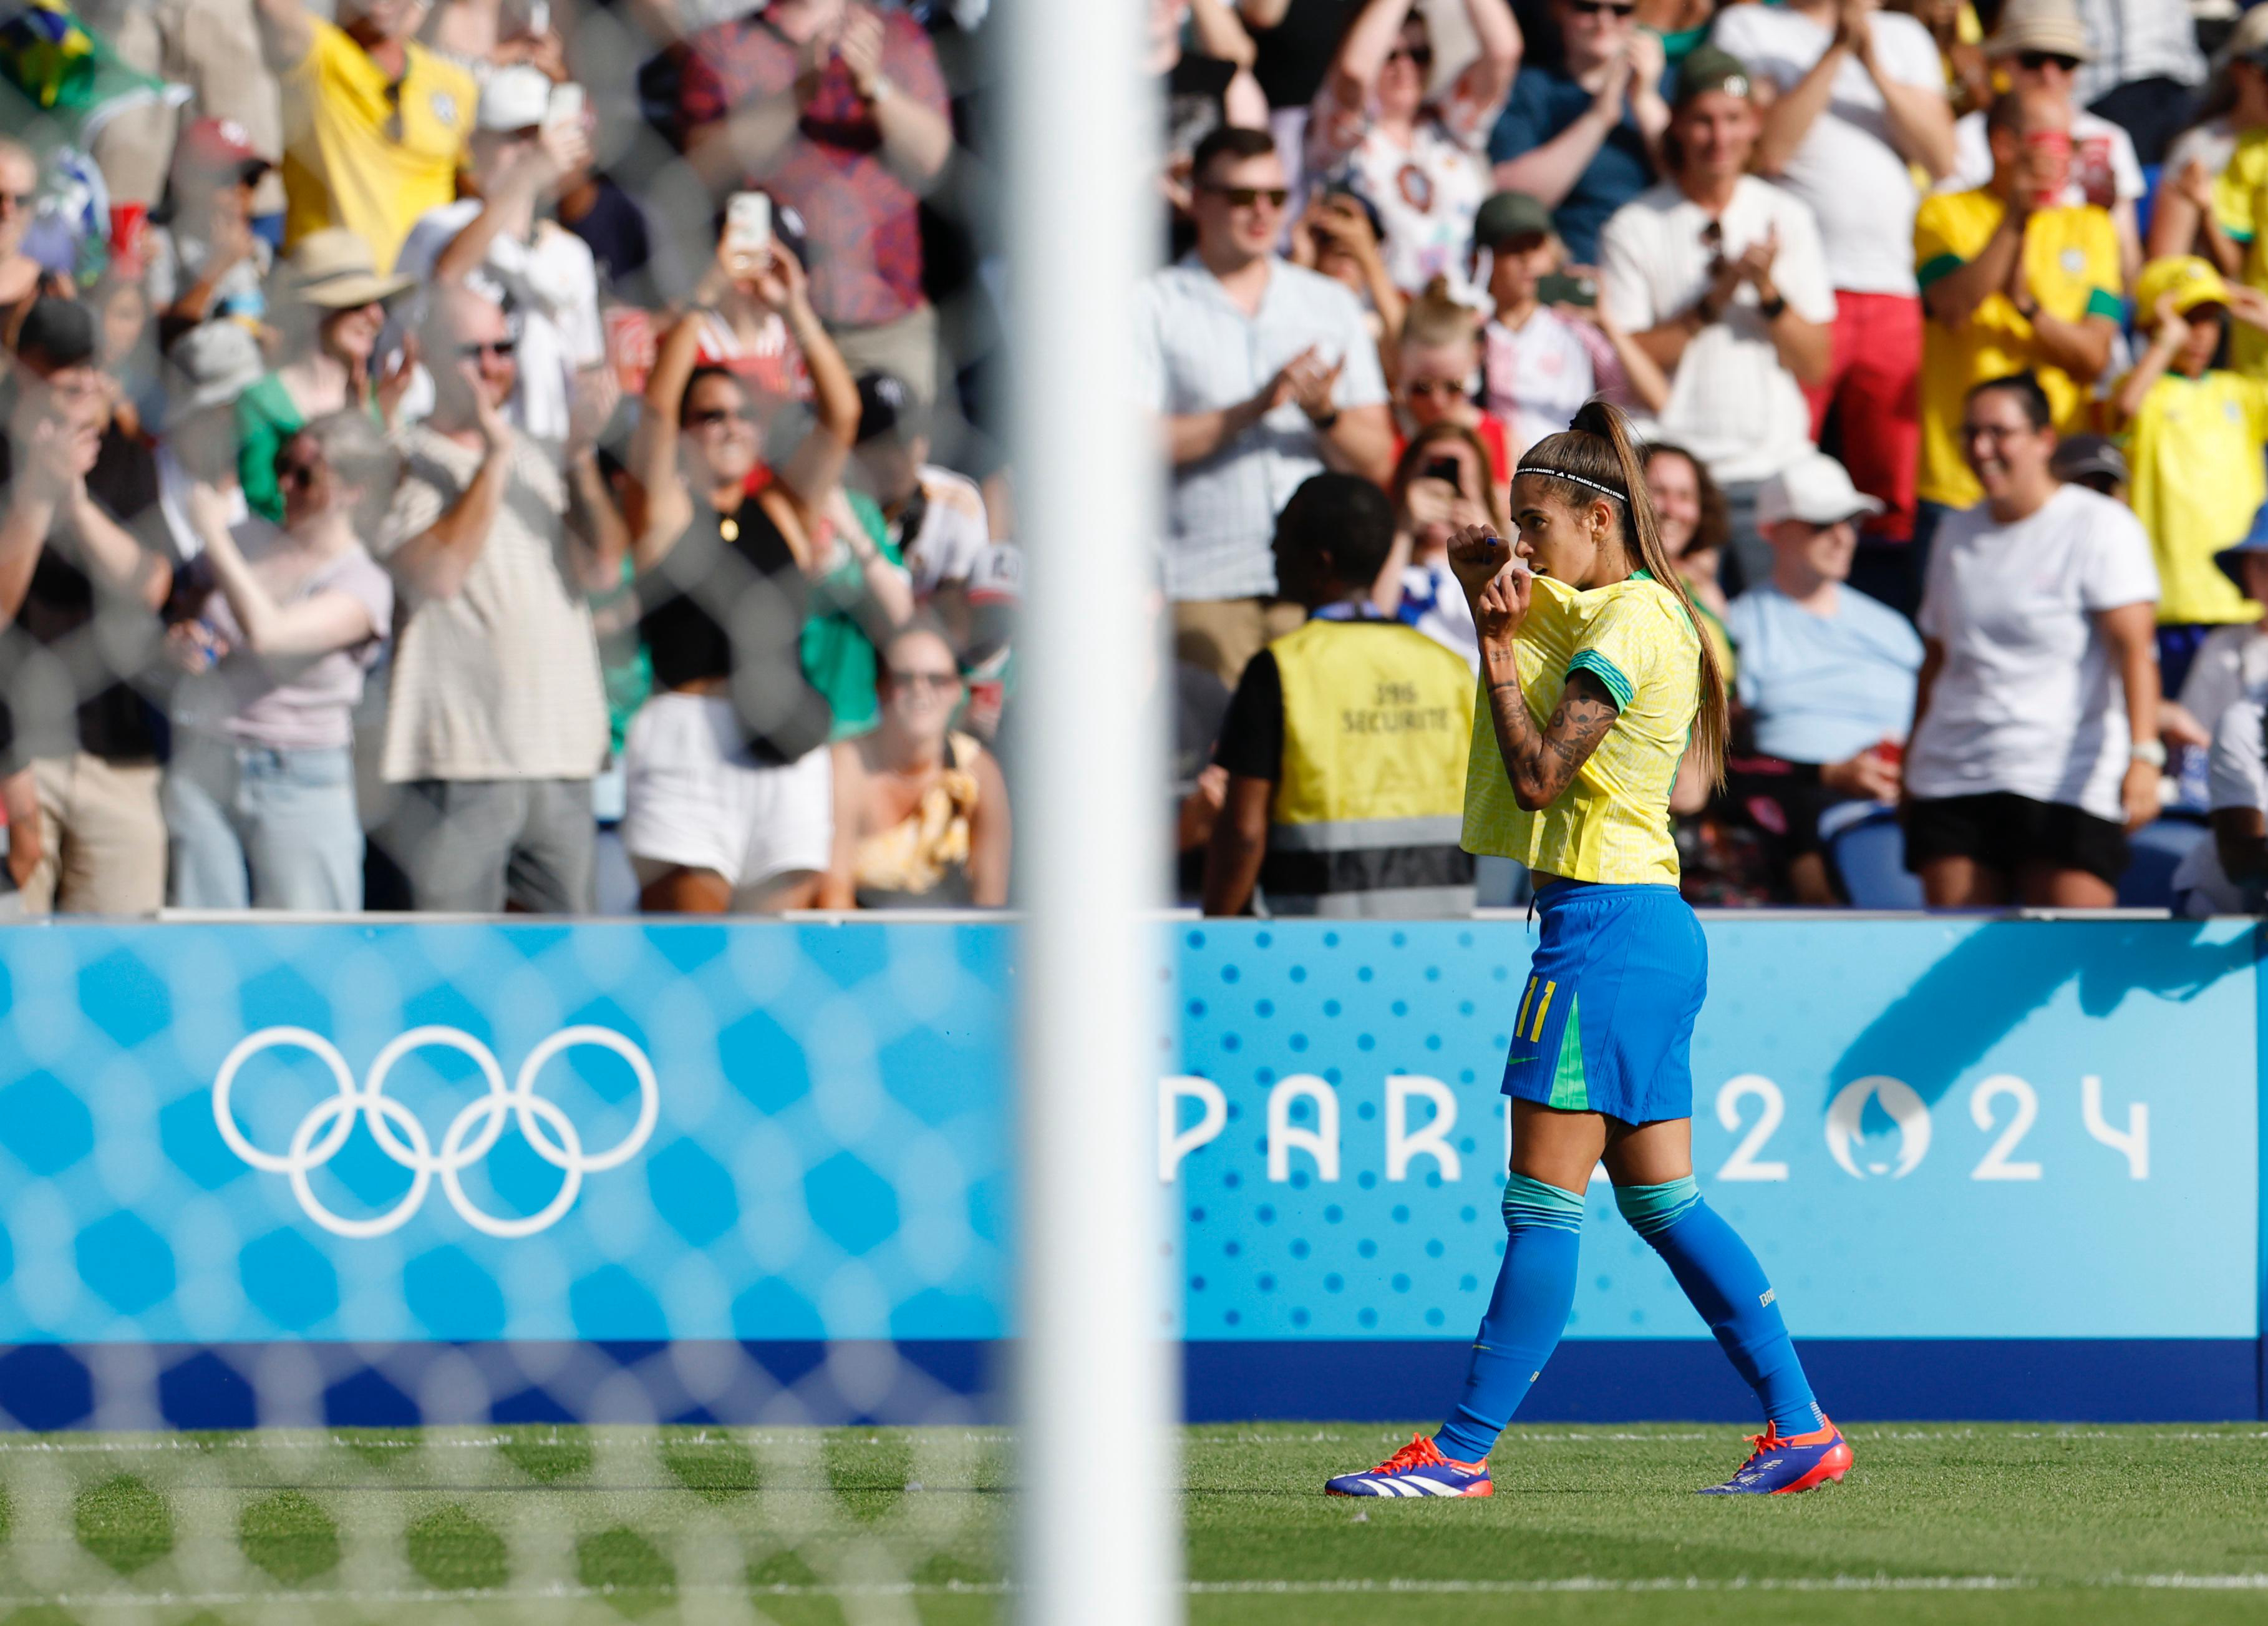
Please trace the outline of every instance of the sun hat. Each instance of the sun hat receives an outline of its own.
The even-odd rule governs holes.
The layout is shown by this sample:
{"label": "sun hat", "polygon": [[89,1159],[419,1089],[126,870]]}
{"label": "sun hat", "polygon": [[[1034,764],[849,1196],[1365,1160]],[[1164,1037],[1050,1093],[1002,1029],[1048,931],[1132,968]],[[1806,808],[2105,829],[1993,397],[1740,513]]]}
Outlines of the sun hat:
{"label": "sun hat", "polygon": [[1815,525],[1830,525],[1884,512],[1885,503],[1856,490],[1842,463],[1829,455],[1812,451],[1763,483],[1756,497],[1755,521],[1760,531],[1790,519]]}
{"label": "sun hat", "polygon": [[350,229],[332,227],[309,233],[293,248],[284,267],[285,290],[290,299],[330,311],[351,309],[390,298],[415,285],[416,278],[399,275],[381,277],[375,271],[374,258],[365,240]]}
{"label": "sun hat", "polygon": [[2147,262],[2136,279],[2134,296],[2136,324],[2147,329],[2155,325],[2158,305],[2168,293],[2173,294],[2175,313],[2183,316],[2201,305],[2228,305],[2229,286],[2217,268],[2202,257],[2192,255],[2169,255]]}
{"label": "sun hat", "polygon": [[2036,51],[2070,57],[2082,63],[2093,60],[2095,55],[2076,8],[2067,0],[2010,0],[1983,49],[1988,57],[2004,57]]}

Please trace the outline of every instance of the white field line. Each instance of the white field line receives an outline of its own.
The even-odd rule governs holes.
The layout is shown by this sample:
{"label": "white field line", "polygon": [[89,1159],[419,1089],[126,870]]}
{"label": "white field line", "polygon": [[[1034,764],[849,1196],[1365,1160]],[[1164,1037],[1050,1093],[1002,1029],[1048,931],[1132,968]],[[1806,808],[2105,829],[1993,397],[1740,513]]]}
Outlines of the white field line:
{"label": "white field line", "polygon": [[[512,1435],[356,1438],[287,1431],[250,1431],[212,1441],[154,1435],[144,1439],[0,1438],[0,1455],[125,1455],[304,1449],[312,1443],[361,1452],[389,1451],[490,1451],[511,1443],[545,1443],[543,1436]],[[2256,1428],[2201,1429],[2133,1425],[2114,1429],[2083,1426],[2021,1430],[1860,1424],[1845,1430],[1853,1439],[1916,1441],[1988,1438],[2013,1440],[2121,1439],[2245,1444],[2268,1440],[2268,1430]],[[1737,1436],[1740,1424],[1715,1427],[1512,1432],[1506,1444],[1629,1443],[1722,1439]],[[1344,1425],[1329,1431],[1189,1438],[1197,1446],[1283,1447],[1399,1438],[1397,1431]],[[861,1432],[815,1428],[789,1431],[712,1427],[682,1438],[687,1444],[715,1440],[757,1446],[783,1445],[813,1432]],[[1009,1430],[964,1430],[959,1437],[967,1444],[1012,1444],[1017,1437]],[[882,1430],[887,1436],[924,1430]]]}
{"label": "white field line", "polygon": [[[1329,1580],[1249,1580],[1185,1583],[1182,1590],[1191,1596],[1453,1595],[1705,1593],[1930,1593],[2079,1590],[2268,1591],[2268,1574],[2114,1575],[2066,1581],[2021,1577],[1858,1575],[1815,1578],[1624,1578],[1573,1577],[1525,1580],[1410,1578]],[[880,1598],[1007,1595],[1018,1590],[1012,1583],[910,1583],[681,1586],[645,1589],[560,1584],[534,1588],[230,1592],[89,1592],[0,1597],[0,1608],[46,1605],[67,1608],[107,1606],[225,1608],[254,1605],[438,1605],[460,1603],[602,1600],[613,1597]]]}

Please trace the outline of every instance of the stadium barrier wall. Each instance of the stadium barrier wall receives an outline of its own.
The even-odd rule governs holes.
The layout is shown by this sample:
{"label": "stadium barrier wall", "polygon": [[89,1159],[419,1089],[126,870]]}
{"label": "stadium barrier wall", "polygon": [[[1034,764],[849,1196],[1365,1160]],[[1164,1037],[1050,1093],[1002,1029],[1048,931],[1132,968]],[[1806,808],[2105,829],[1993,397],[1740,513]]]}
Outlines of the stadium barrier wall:
{"label": "stadium barrier wall", "polygon": [[[986,1414],[1008,1329],[1014,938],[1005,923],[563,924],[378,922],[326,925],[31,925],[0,932],[0,1409],[24,1428],[665,1417],[733,1422],[937,1419],[940,1404]],[[1708,918],[1712,992],[1696,1037],[1695,1165],[1705,1191],[1757,1247],[1830,1406],[1848,1417],[2193,1419],[2262,1417],[2262,942],[2249,922],[1786,920]],[[1502,1054],[1527,991],[1528,931],[1498,920],[1418,925],[1212,923],[1161,928],[1160,974],[1174,981],[1179,1036],[1160,1038],[1159,1177],[1182,1215],[1181,1324],[1191,1417],[1422,1418],[1452,1394],[1501,1250]],[[1530,1419],[1749,1418],[1753,1406],[1653,1255],[1620,1222],[1597,1180],[1573,1324],[1523,1415]]]}

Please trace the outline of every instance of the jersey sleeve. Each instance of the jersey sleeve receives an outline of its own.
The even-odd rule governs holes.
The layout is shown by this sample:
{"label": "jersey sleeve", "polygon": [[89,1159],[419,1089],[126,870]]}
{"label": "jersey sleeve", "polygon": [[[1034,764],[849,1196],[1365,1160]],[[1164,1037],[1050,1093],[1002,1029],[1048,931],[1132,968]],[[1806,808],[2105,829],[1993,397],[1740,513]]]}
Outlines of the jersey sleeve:
{"label": "jersey sleeve", "polygon": [[1914,259],[1917,281],[1925,291],[1936,281],[1966,264],[1966,255],[1958,250],[1951,233],[1952,219],[1951,197],[1955,195],[1939,194],[1923,200],[1917,211],[1914,230]]}
{"label": "jersey sleeve", "polygon": [[2249,140],[2241,142],[2230,162],[2215,181],[2213,194],[2215,217],[2225,233],[2235,241],[2250,243],[2257,233],[2258,180],[2263,145]]}
{"label": "jersey sleeve", "polygon": [[2264,740],[2264,727],[2268,725],[2260,702],[2248,698],[2229,706],[2215,727],[2208,763],[2208,807],[2214,811],[2233,809],[2268,809],[2268,740]]}
{"label": "jersey sleeve", "polygon": [[2086,317],[2101,317],[2120,324],[2124,321],[2124,274],[2116,226],[2107,211],[2090,210],[2084,248],[2089,291],[2083,313]]}
{"label": "jersey sleeve", "polygon": [[1639,691],[1649,684],[1658,665],[1668,632],[1660,606],[1652,602],[1652,594],[1625,593],[1604,607],[1585,629],[1570,660],[1566,676],[1584,671],[1598,681],[1613,698],[1618,709],[1629,709]]}

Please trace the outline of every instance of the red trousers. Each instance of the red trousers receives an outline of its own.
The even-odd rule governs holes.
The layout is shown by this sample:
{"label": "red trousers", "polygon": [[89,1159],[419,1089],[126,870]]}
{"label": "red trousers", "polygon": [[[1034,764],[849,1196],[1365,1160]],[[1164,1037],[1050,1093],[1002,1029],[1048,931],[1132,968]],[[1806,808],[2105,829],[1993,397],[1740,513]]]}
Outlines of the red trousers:
{"label": "red trousers", "polygon": [[1872,538],[1904,541],[1911,534],[1914,513],[1916,469],[1919,442],[1918,388],[1924,316],[1918,298],[1837,290],[1830,371],[1824,383],[1806,392],[1811,410],[1813,436],[1816,441],[1831,406],[1837,408],[1841,458],[1858,490],[1889,505],[1886,513],[1866,522],[1864,531]]}

